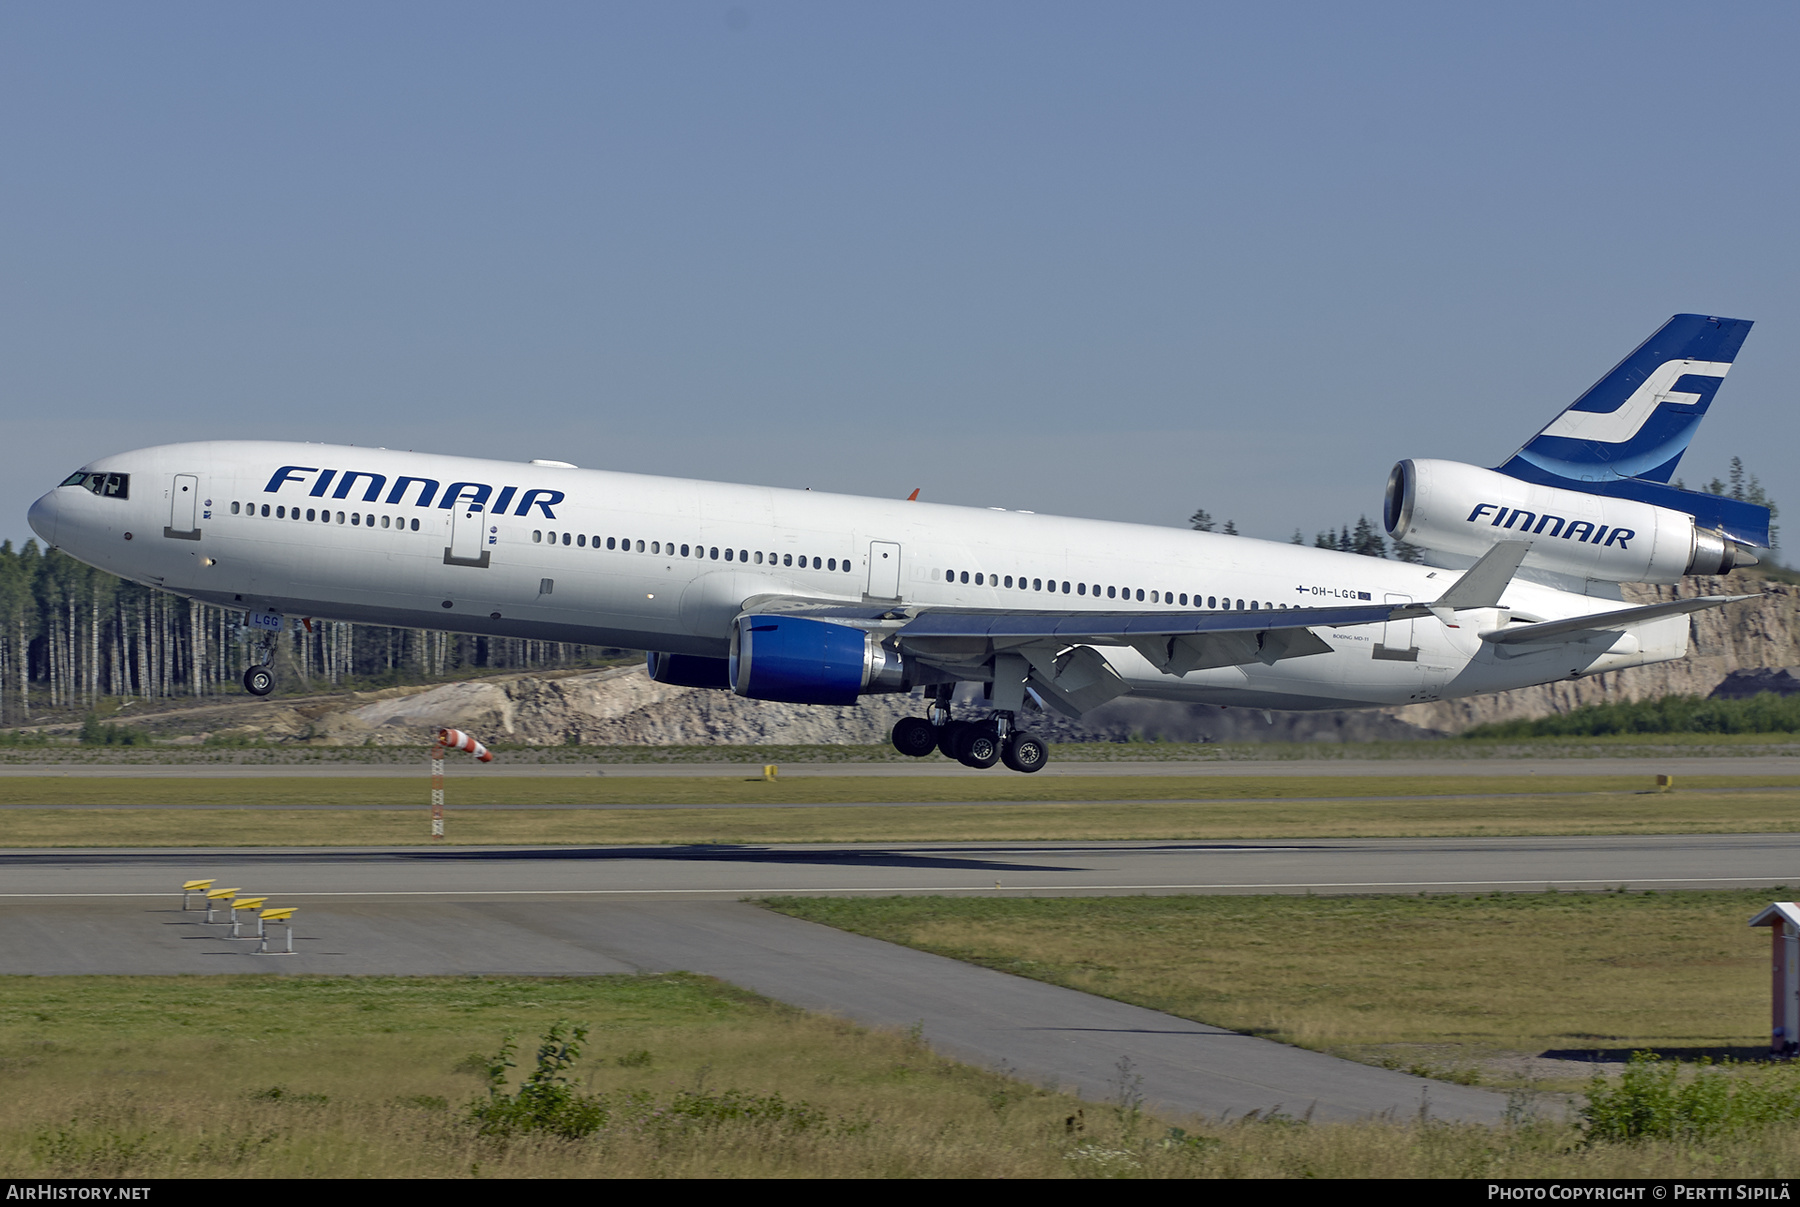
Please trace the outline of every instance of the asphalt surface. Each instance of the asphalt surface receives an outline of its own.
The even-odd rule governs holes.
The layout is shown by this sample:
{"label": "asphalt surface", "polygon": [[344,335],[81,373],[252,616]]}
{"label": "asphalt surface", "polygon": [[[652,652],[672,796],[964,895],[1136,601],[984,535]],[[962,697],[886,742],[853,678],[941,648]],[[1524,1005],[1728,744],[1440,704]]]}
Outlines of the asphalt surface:
{"label": "asphalt surface", "polygon": [[[1222,892],[1392,892],[1775,885],[1800,881],[1800,835],[1733,835],[1208,843],[938,844],[564,848],[0,852],[0,971],[40,975],[210,973],[582,975],[679,969],[710,974],[804,1008],[837,1013],[869,1026],[919,1027],[937,1051],[1102,1100],[1115,1093],[1123,1070],[1140,1078],[1147,1103],[1161,1111],[1215,1116],[1276,1109],[1326,1120],[1385,1115],[1495,1121],[1505,1112],[1501,1095],[1346,1062],[833,930],[764,911],[742,898],[785,893],[988,893],[1050,895]],[[180,904],[180,882],[204,877],[299,908],[293,955],[265,955]]]}
{"label": "asphalt surface", "polygon": [[[1648,757],[1634,755],[1614,758],[1334,759],[1247,761],[1089,762],[1055,760],[1036,775],[1039,780],[1066,776],[1335,777],[1398,776],[1603,776],[1671,774],[1733,776],[1800,775],[1800,756]],[[415,778],[427,774],[426,754],[422,751],[416,764],[301,763],[277,765],[205,764],[0,764],[0,781],[16,777],[64,776],[110,778]],[[458,778],[503,777],[673,777],[722,776],[760,779],[760,765],[741,763],[666,763],[481,765],[462,755],[446,758],[446,775]],[[1001,769],[974,770],[937,757],[901,763],[831,763],[779,764],[782,778],[841,777],[907,778],[916,776],[989,779],[1014,775]]]}

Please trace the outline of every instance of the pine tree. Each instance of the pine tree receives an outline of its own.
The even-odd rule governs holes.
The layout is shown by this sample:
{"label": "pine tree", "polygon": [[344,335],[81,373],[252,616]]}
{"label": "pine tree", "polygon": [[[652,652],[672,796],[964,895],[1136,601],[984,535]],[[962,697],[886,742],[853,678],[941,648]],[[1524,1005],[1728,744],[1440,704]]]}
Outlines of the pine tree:
{"label": "pine tree", "polygon": [[1352,552],[1362,555],[1385,559],[1387,552],[1385,541],[1366,516],[1361,516],[1357,524],[1350,542]]}
{"label": "pine tree", "polygon": [[1205,532],[1215,532],[1215,522],[1212,516],[1205,509],[1199,509],[1190,518],[1190,525],[1193,530]]}

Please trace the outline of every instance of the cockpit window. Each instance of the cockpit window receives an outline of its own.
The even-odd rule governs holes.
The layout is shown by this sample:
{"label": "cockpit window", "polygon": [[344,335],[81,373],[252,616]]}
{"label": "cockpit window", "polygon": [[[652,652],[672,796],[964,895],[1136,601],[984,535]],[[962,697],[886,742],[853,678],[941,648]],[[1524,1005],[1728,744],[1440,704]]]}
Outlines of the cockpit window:
{"label": "cockpit window", "polygon": [[129,474],[77,471],[59,485],[66,486],[84,486],[94,494],[106,497],[125,499],[129,497]]}

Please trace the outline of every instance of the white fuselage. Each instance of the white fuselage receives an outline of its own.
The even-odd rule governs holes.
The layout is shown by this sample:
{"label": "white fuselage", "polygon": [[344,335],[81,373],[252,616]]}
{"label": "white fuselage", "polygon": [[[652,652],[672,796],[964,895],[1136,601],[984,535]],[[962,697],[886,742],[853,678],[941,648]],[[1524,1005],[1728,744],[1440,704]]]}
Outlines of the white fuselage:
{"label": "white fuselage", "polygon": [[[31,525],[49,543],[98,568],[194,599],[249,611],[725,657],[734,618],[758,597],[1054,612],[1257,610],[1353,603],[1431,602],[1458,573],[1327,550],[1151,526],[369,448],[237,441],[168,445],[97,459],[85,470],[130,475],[127,498],[104,497],[82,486],[61,486],[33,505]],[[1478,635],[1508,619],[1556,620],[1617,608],[1614,602],[1515,579],[1498,609],[1459,614],[1454,628],[1434,618],[1316,630],[1332,653],[1168,676],[1127,647],[1101,651],[1136,693],[1171,700],[1290,709],[1385,705],[1483,693],[1683,656],[1687,619],[1654,621],[1597,642],[1540,647],[1508,657]],[[1410,658],[1379,657],[1377,649],[1417,652]]]}

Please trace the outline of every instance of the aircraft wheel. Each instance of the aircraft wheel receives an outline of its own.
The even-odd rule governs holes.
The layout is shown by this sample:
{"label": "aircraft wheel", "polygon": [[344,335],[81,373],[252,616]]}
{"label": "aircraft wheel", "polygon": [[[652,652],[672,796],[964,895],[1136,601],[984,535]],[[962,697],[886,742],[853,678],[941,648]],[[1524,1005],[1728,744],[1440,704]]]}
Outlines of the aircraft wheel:
{"label": "aircraft wheel", "polygon": [[938,737],[937,729],[925,719],[914,717],[900,719],[894,726],[891,733],[891,741],[896,750],[905,755],[916,758],[927,756],[937,749]]}
{"label": "aircraft wheel", "polygon": [[270,694],[275,684],[275,677],[267,667],[256,666],[248,669],[243,676],[243,685],[250,694],[261,697]]}
{"label": "aircraft wheel", "polygon": [[1048,744],[1033,734],[1015,731],[1004,743],[1001,754],[1002,760],[1009,769],[1019,772],[1032,773],[1039,771],[1047,764],[1049,756]]}
{"label": "aircraft wheel", "polygon": [[940,727],[935,727],[936,733],[937,748],[946,758],[959,759],[959,743],[963,734],[974,723],[959,721],[951,721]]}
{"label": "aircraft wheel", "polygon": [[969,767],[980,769],[992,768],[1000,759],[1002,744],[990,725],[971,723],[961,736],[958,745],[958,761]]}

